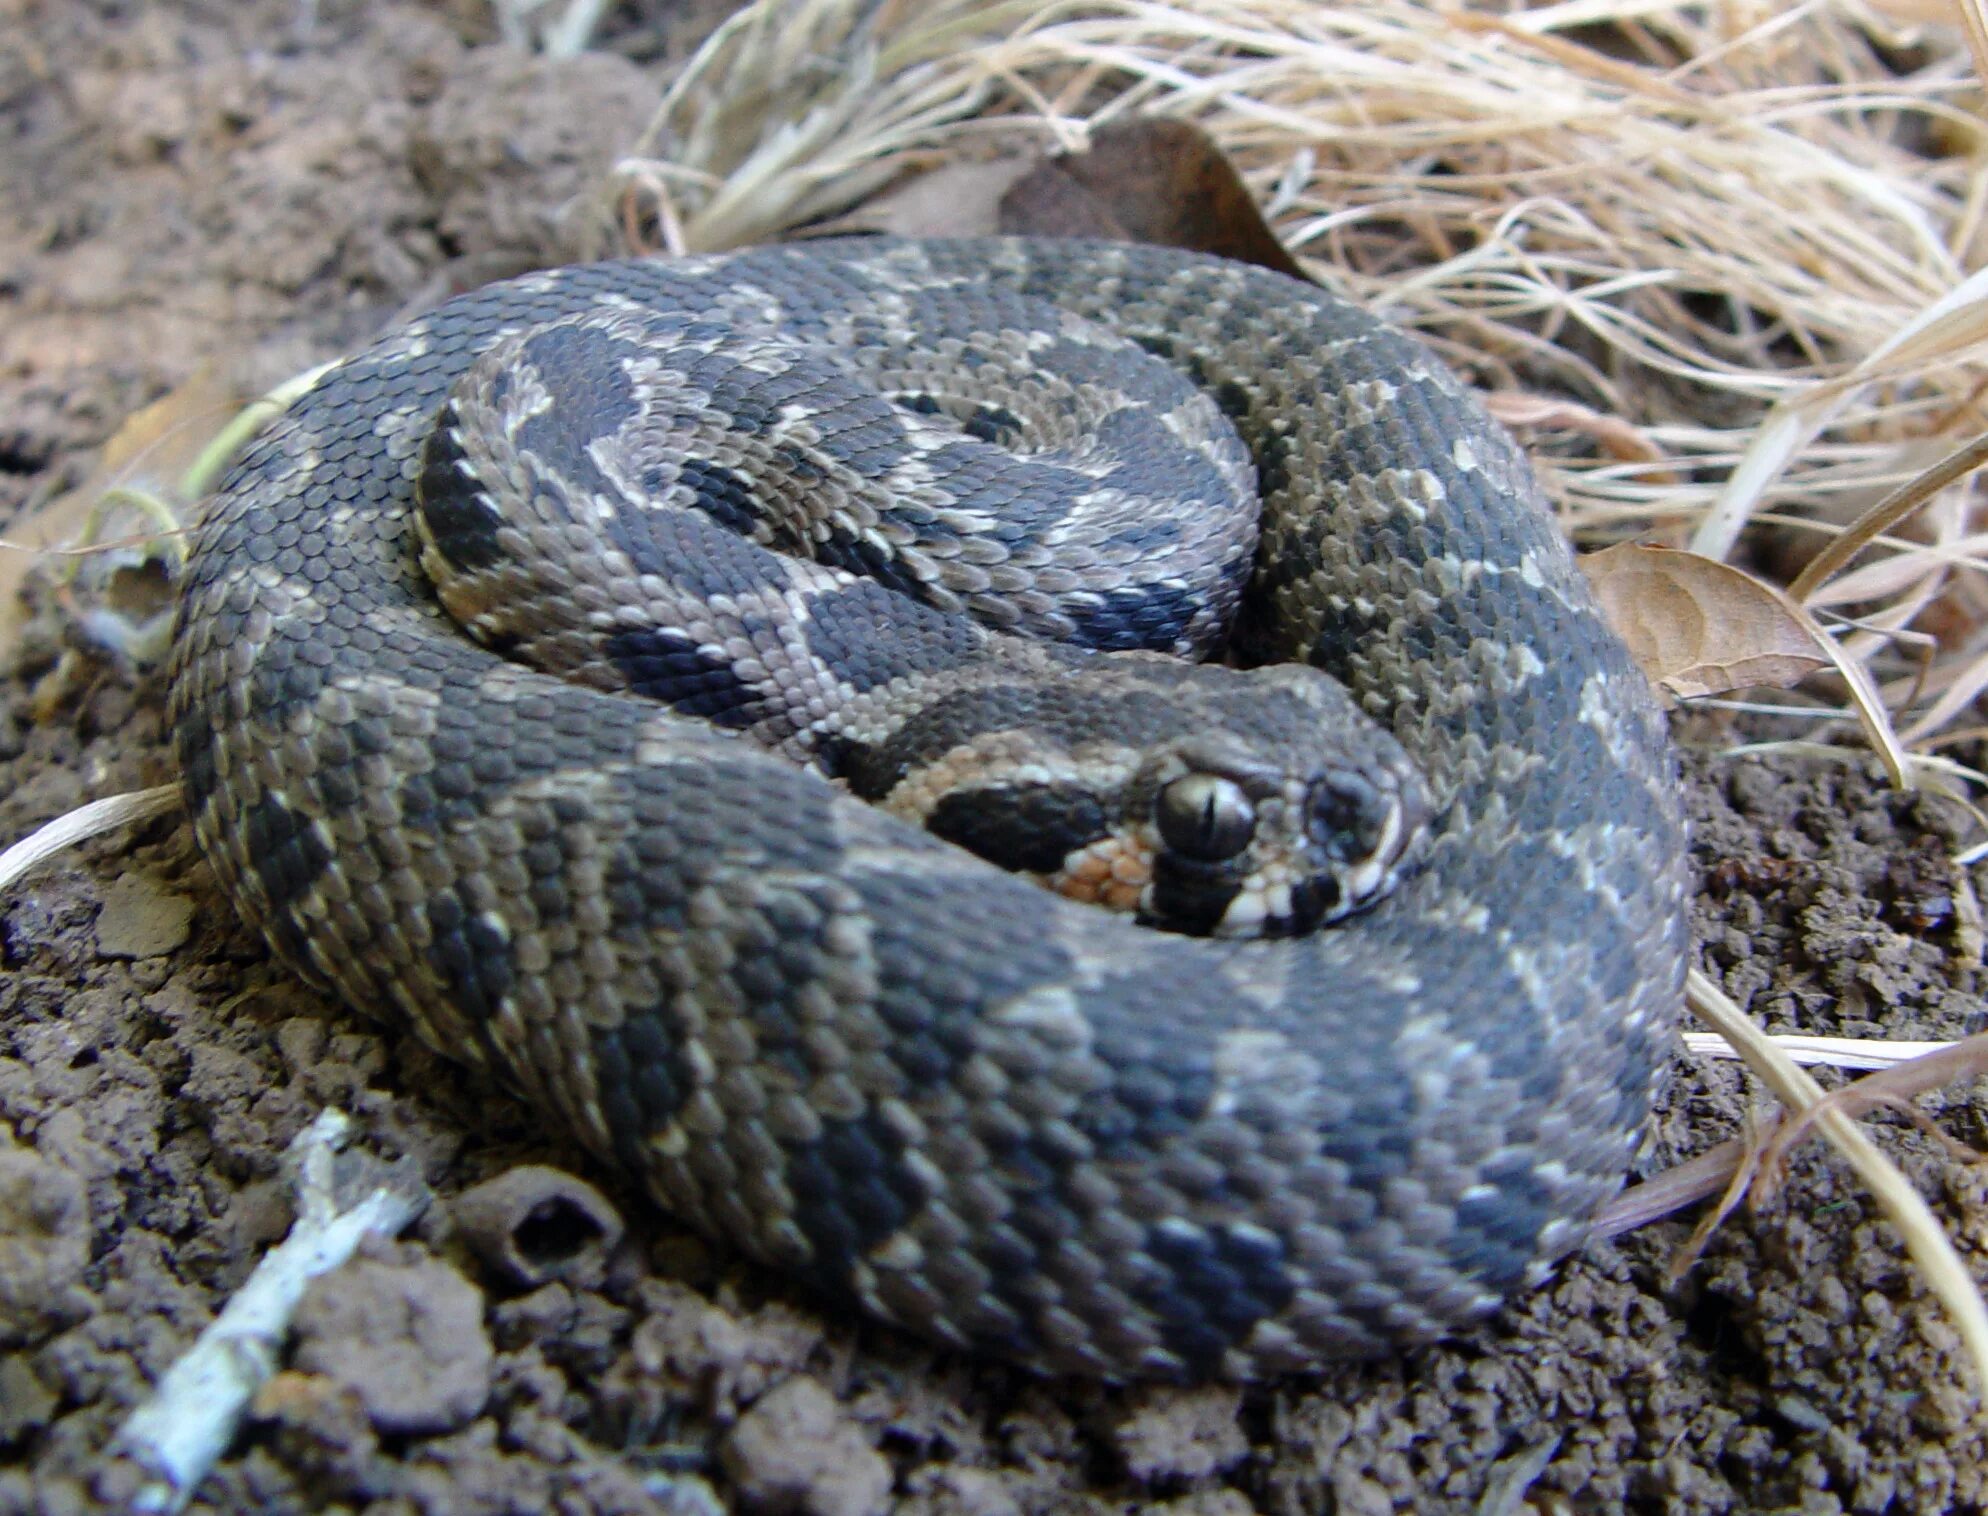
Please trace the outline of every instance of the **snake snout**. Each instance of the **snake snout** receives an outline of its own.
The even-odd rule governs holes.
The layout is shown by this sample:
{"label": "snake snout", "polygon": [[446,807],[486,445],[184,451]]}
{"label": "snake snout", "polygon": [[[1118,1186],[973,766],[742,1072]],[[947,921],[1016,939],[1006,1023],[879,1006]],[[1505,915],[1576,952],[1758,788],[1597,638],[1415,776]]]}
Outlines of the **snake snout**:
{"label": "snake snout", "polygon": [[1297,937],[1372,905],[1395,887],[1415,855],[1430,813],[1426,790],[1412,765],[1327,769],[1307,778],[1287,775],[1281,784],[1258,780],[1253,798],[1238,780],[1192,772],[1160,791],[1157,850],[1138,906],[1146,923],[1179,933],[1231,937]]}
{"label": "snake snout", "polygon": [[1221,668],[1184,670],[1177,675],[1175,727],[1188,735],[1157,743],[1154,757],[1127,786],[1128,814],[1139,817],[1149,860],[1137,901],[1138,915],[1149,926],[1190,935],[1247,938],[1296,937],[1374,904],[1400,881],[1427,827],[1432,806],[1419,768],[1393,736],[1361,712],[1340,685],[1311,668],[1275,665],[1241,672]]}
{"label": "snake snout", "polygon": [[1386,771],[1373,775],[1334,769],[1316,779],[1307,800],[1307,832],[1327,866],[1314,885],[1321,920],[1332,920],[1362,908],[1394,885],[1429,819],[1429,800],[1413,770]]}

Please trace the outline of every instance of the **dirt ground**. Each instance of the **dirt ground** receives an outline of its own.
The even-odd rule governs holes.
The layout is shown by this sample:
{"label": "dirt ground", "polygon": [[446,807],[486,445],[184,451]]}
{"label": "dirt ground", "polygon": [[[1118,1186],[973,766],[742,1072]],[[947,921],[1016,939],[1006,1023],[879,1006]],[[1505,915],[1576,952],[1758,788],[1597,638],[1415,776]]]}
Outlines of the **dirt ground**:
{"label": "dirt ground", "polygon": [[[275,1380],[193,1509],[223,1511],[1021,1513],[1167,1512],[1171,1516],[1412,1511],[1917,1513],[1988,1510],[1988,1450],[1951,1333],[1871,1205],[1833,1160],[1806,1151],[1774,1210],[1730,1222],[1679,1286],[1663,1283],[1686,1221],[1590,1247],[1479,1333],[1408,1357],[1261,1389],[1103,1390],[956,1359],[830,1313],[779,1279],[682,1233],[496,1091],[418,1046],[295,987],[232,916],[175,817],[78,849],[0,902],[0,1511],[101,1509],[125,1488],[100,1457],[117,1425],[291,1223],[279,1153],[327,1105],[353,1112],[373,1148],[415,1159],[441,1199],[401,1240],[375,1246],[313,1292]],[[656,95],[657,66],[699,23],[659,0],[605,52],[554,65],[495,46],[480,2],[201,0],[177,7],[0,0],[0,530],[42,490],[76,482],[125,415],[210,365],[250,391],[353,344],[417,303],[562,254],[558,207],[639,130]],[[1699,868],[1701,964],[1773,1028],[1934,1039],[1981,1030],[1979,939],[1955,915],[1970,888],[1947,860],[1968,834],[1956,807],[1889,794],[1862,762],[1731,756],[1733,732],[1703,716],[1684,723]],[[89,629],[48,600],[0,671],[0,843],[88,799],[171,780],[158,674],[83,637]],[[1734,1135],[1755,1100],[1738,1073],[1680,1058],[1652,1168]],[[1983,1179],[1902,1123],[1878,1123],[1881,1136],[1984,1274]],[[1954,1137],[1987,1147],[1983,1107],[1957,1092],[1925,1102]]]}

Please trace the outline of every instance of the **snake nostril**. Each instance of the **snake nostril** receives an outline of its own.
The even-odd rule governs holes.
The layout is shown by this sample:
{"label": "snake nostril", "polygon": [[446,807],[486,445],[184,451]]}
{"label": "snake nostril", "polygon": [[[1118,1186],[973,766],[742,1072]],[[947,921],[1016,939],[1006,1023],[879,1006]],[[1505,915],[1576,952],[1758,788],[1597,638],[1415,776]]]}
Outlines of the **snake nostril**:
{"label": "snake nostril", "polygon": [[1311,787],[1308,824],[1312,835],[1336,861],[1350,862],[1371,857],[1392,847],[1400,834],[1400,801],[1352,771],[1336,771],[1324,776]]}

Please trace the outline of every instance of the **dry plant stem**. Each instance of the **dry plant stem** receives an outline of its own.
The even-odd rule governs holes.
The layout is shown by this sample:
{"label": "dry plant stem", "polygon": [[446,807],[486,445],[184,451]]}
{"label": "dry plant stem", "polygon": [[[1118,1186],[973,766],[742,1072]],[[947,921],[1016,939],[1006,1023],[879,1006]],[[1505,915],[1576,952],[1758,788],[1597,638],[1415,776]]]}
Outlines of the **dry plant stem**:
{"label": "dry plant stem", "polygon": [[1806,601],[1818,587],[1877,536],[1918,509],[1920,505],[1988,461],[1988,433],[1959,448],[1883,498],[1827,544],[1788,587],[1786,594],[1797,602]]}
{"label": "dry plant stem", "polygon": [[1787,1149],[1807,1133],[1809,1127],[1831,1110],[1854,1118],[1877,1108],[1901,1109],[1955,1151],[1973,1161],[1981,1157],[1933,1128],[1910,1102],[1914,1096],[1965,1080],[1972,1080],[1988,1074],[1988,1033],[1981,1033],[1882,1069],[1826,1096],[1820,1103],[1794,1118],[1774,1135],[1766,1160],[1771,1172]]}
{"label": "dry plant stem", "polygon": [[1611,1238],[1659,1221],[1726,1189],[1757,1147],[1748,1141],[1732,1139],[1624,1190],[1600,1212],[1589,1234],[1594,1239]]}
{"label": "dry plant stem", "polygon": [[[1841,764],[1860,763],[1868,755],[1856,749],[1803,739],[1784,739],[1731,744],[1717,750],[1720,757],[1775,753],[1797,755],[1823,762]],[[1923,786],[1929,776],[1948,776],[1978,787],[1988,787],[1988,775],[1937,754],[1912,752],[1906,758]],[[1988,829],[1988,818],[1975,807],[1975,821]]]}
{"label": "dry plant stem", "polygon": [[0,853],[0,889],[7,888],[53,854],[99,834],[176,810],[182,805],[180,787],[175,783],[117,795],[85,804],[49,822]]}
{"label": "dry plant stem", "polygon": [[1694,1267],[1717,1230],[1749,1194],[1760,1177],[1765,1139],[1749,1114],[1742,1138],[1722,1145],[1707,1157],[1727,1158],[1727,1149],[1738,1149],[1730,1158],[1730,1173],[1715,1205],[1702,1215],[1684,1244],[1675,1253],[1664,1273],[1665,1286],[1674,1288]]}
{"label": "dry plant stem", "polygon": [[1951,677],[1943,681],[1945,686],[1936,700],[1902,734],[1904,740],[1914,743],[1926,741],[1951,719],[1968,709],[1988,685],[1988,658],[1977,648],[1968,662],[1955,669],[1950,668]]}
{"label": "dry plant stem", "polygon": [[[1988,459],[1988,436],[1963,447],[1887,496],[1823,549],[1786,592],[1790,610],[1813,630],[1818,648],[1828,654],[1848,688],[1852,708],[1898,790],[1914,788],[1913,772],[1904,743],[1927,733],[1962,704],[1951,693],[1901,741],[1867,666],[1815,623],[1802,602],[1872,539]],[[1944,301],[1899,332],[1844,381],[1817,387],[1796,401],[1776,409],[1735,472],[1719,507],[1705,517],[1693,539],[1693,550],[1718,559],[1730,550],[1740,526],[1775,470],[1821,427],[1842,396],[1849,379],[1899,350],[1926,340],[1926,333],[1963,316],[1980,319],[1979,301],[1988,300],[1988,286],[1970,278],[1961,288],[1969,291],[1968,302]],[[1932,596],[1931,584],[1910,606],[1914,615]],[[1988,665],[1984,665],[1981,683],[1988,686]]]}
{"label": "dry plant stem", "polygon": [[1493,1465],[1485,1488],[1473,1510],[1473,1516],[1520,1516],[1536,1508],[1527,1499],[1533,1484],[1551,1463],[1564,1439],[1558,1434],[1546,1436]]}
{"label": "dry plant stem", "polygon": [[297,1220],[288,1237],[268,1254],[186,1353],[167,1370],[150,1398],[131,1414],[112,1443],[111,1454],[132,1460],[150,1477],[130,1506],[140,1512],[175,1512],[183,1508],[202,1479],[229,1446],[255,1392],[273,1372],[292,1315],[309,1281],[343,1264],[367,1235],[393,1236],[421,1213],[431,1198],[412,1165],[338,1159],[350,1122],[341,1112],[326,1111],[294,1141],[287,1156],[297,1185]]}
{"label": "dry plant stem", "polygon": [[[606,0],[570,0],[565,10],[536,29],[539,50],[549,58],[571,58],[584,51],[589,44],[606,8]],[[545,0],[499,0],[495,7],[505,41],[514,46],[527,47],[532,43],[534,30],[529,21],[530,15],[541,7]]]}
{"label": "dry plant stem", "polygon": [[1971,55],[1976,75],[1983,79],[1988,79],[1988,11],[1984,10],[1983,0],[1949,0],[1949,4],[1941,6],[1937,19],[1945,21],[1957,13]]}
{"label": "dry plant stem", "polygon": [[1914,772],[1904,745],[1894,731],[1889,714],[1866,666],[1848,656],[1844,646],[1826,632],[1805,607],[1789,598],[1784,603],[1810,633],[1818,650],[1828,657],[1846,684],[1854,713],[1895,788],[1904,792],[1915,788]]}
{"label": "dry plant stem", "polygon": [[[1901,1109],[1963,1160],[1980,1161],[1981,1155],[1960,1146],[1907,1103],[1912,1096],[1988,1072],[1988,1033],[1956,1043],[1898,1042],[1775,1034],[1766,1040],[1797,1063],[1876,1072],[1828,1095],[1807,1113],[1773,1131],[1726,1142],[1625,1191],[1605,1209],[1594,1228],[1595,1235],[1608,1238],[1659,1220],[1725,1189],[1730,1200],[1758,1173],[1776,1175],[1791,1144],[1806,1134],[1817,1112],[1833,1108],[1853,1118],[1879,1108]],[[1686,1050],[1706,1057],[1741,1058],[1739,1050],[1718,1033],[1685,1032]],[[1686,1255],[1695,1256],[1701,1237],[1695,1235]],[[1718,1208],[1718,1219],[1731,1211],[1730,1202]]]}
{"label": "dry plant stem", "polygon": [[1732,550],[1741,529],[1773,481],[1865,384],[1904,377],[1916,364],[1950,355],[1958,348],[1972,347],[1988,335],[1988,268],[1966,277],[1876,346],[1846,374],[1814,385],[1776,406],[1759,429],[1718,500],[1698,525],[1690,547],[1706,556],[1722,559]]}
{"label": "dry plant stem", "polygon": [[[1910,1064],[1915,1068],[1950,1049],[1968,1045],[1963,1043],[1861,1039],[1773,1033],[1768,1040],[1796,1064],[1862,1071],[1885,1070]],[[1700,1056],[1737,1059],[1740,1055],[1726,1039],[1715,1033],[1685,1032],[1683,1039],[1688,1051]],[[1962,1076],[1958,1073],[1919,1084],[1918,1091],[1934,1088]]]}
{"label": "dry plant stem", "polygon": [[[1836,1106],[1824,1106],[1813,1117],[1824,1135],[1859,1175],[1899,1232],[1913,1261],[1952,1319],[1974,1371],[1978,1399],[1988,1390],[1988,1309],[1945,1232],[1921,1196],[1852,1119]],[[1776,1048],[1764,1033],[1705,975],[1694,969],[1688,977],[1687,998],[1695,1013],[1739,1050],[1749,1067],[1792,1112],[1805,1113],[1825,1102],[1825,1094],[1812,1079]]]}

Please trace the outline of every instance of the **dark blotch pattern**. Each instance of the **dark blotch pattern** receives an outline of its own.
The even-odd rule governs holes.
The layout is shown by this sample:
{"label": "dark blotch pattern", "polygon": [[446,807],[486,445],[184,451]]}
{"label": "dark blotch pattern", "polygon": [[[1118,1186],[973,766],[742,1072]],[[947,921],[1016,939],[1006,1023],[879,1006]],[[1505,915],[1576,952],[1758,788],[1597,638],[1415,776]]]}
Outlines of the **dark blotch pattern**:
{"label": "dark blotch pattern", "polygon": [[[1101,1158],[1113,1160],[1152,1150],[1184,1137],[1205,1114],[1215,1084],[1211,1046],[1179,1021],[1151,1015],[1114,1017],[1100,1027],[1096,1055],[1111,1072],[1109,1083],[1086,1094],[1073,1120]],[[1219,977],[1177,962],[1158,972],[1146,965],[1122,972],[1100,987],[1100,1000],[1127,1007],[1182,1007],[1206,1004],[1203,997],[1216,992]],[[1203,1198],[1226,1198],[1226,1178]]]}
{"label": "dark blotch pattern", "polygon": [[753,486],[747,478],[735,470],[715,462],[688,457],[681,461],[679,480],[691,493],[691,504],[729,531],[745,536],[752,534],[760,518]]}
{"label": "dark blotch pattern", "polygon": [[833,669],[859,695],[915,673],[933,673],[960,666],[975,657],[985,645],[984,635],[968,621],[935,612],[867,580],[858,581],[811,597],[806,633],[809,651]]}
{"label": "dark blotch pattern", "polygon": [[992,445],[1005,446],[1014,442],[1024,429],[1021,419],[1005,406],[985,405],[974,409],[963,421],[963,429],[967,435]]}
{"label": "dark blotch pattern", "polygon": [[243,821],[244,840],[255,863],[256,880],[272,908],[280,912],[296,905],[317,882],[332,858],[310,822],[270,795],[265,795],[245,813]]}
{"label": "dark blotch pattern", "polygon": [[[894,1061],[912,1091],[942,1086],[975,1048],[976,1029],[986,1014],[1020,986],[1056,982],[1073,969],[1068,946],[1036,930],[1045,896],[1016,881],[1000,880],[1015,891],[989,890],[983,881],[954,874],[923,876],[877,871],[862,879],[863,895],[871,910],[870,929],[877,981],[893,988],[878,1002],[877,1013],[891,1032]],[[957,924],[966,920],[998,921],[1012,934],[996,941],[984,934],[958,931]]]}
{"label": "dark blotch pattern", "polygon": [[507,555],[497,540],[502,518],[465,465],[465,457],[453,430],[452,407],[445,409],[441,422],[430,434],[423,455],[423,465],[417,486],[417,499],[438,552],[459,571],[472,574],[503,562]]}
{"label": "dark blotch pattern", "polygon": [[[913,572],[901,556],[867,536],[832,525],[820,539],[806,544],[810,556],[819,562],[860,577],[899,596],[923,603],[930,599],[930,589]],[[863,604],[874,605],[881,603],[873,599]]]}
{"label": "dark blotch pattern", "polygon": [[251,678],[252,708],[258,717],[280,724],[293,708],[311,703],[319,694],[337,657],[337,647],[317,638],[296,635],[272,640],[266,657],[258,664]]}
{"label": "dark blotch pattern", "polygon": [[475,1026],[491,1020],[516,981],[508,936],[487,917],[466,911],[456,892],[446,890],[429,898],[426,912],[431,938],[425,956],[455,1008]]}
{"label": "dark blotch pattern", "polygon": [[1052,874],[1061,868],[1070,854],[1107,834],[1111,818],[1092,789],[1072,783],[958,790],[944,797],[926,822],[928,830],[1007,870]]}
{"label": "dark blotch pattern", "polygon": [[825,966],[841,957],[830,940],[837,918],[847,910],[831,885],[805,882],[763,886],[753,891],[750,911],[741,912],[735,930],[734,957],[728,976],[745,1017],[752,1028],[756,1053],[761,1061],[803,1086],[824,1071],[807,1023],[811,989]]}
{"label": "dark blotch pattern", "polygon": [[673,1017],[666,1006],[657,1005],[634,1012],[620,1026],[602,1030],[595,1037],[593,1050],[602,1107],[620,1160],[638,1170],[646,1161],[645,1142],[669,1127],[692,1088]]}
{"label": "dark blotch pattern", "polygon": [[[650,357],[650,348],[586,324],[551,325],[523,340],[519,361],[532,367],[555,403],[525,418],[517,428],[516,446],[541,458],[549,475],[569,482],[569,493],[611,495],[614,487],[601,473],[585,443],[589,438],[570,427],[564,418],[578,410],[590,416],[601,431],[613,431],[635,413],[638,404],[628,366]],[[673,323],[657,322],[653,326],[655,343],[666,346],[676,335]]]}
{"label": "dark blotch pattern", "polygon": [[1186,587],[1161,583],[1105,591],[1087,599],[1073,600],[1067,609],[1074,628],[1073,641],[1104,652],[1135,650],[1152,646],[1152,638],[1162,630],[1179,624],[1190,605],[1202,598]]}
{"label": "dark blotch pattern", "polygon": [[1459,1253],[1470,1276],[1489,1290],[1504,1292],[1520,1286],[1537,1257],[1539,1234],[1557,1214],[1552,1190],[1537,1179],[1528,1163],[1511,1161],[1486,1167],[1481,1176],[1493,1193],[1467,1197],[1457,1205],[1456,1222],[1460,1237]]}
{"label": "dark blotch pattern", "polygon": [[903,1162],[904,1139],[874,1114],[853,1119],[827,1122],[818,1140],[789,1148],[788,1180],[795,1197],[795,1222],[814,1254],[804,1274],[820,1287],[846,1296],[855,1262],[902,1227],[928,1198],[922,1185]]}
{"label": "dark blotch pattern", "polygon": [[634,628],[614,634],[605,644],[605,653],[633,692],[658,701],[687,716],[701,717],[720,727],[734,729],[750,728],[759,718],[757,691],[738,677],[730,660],[706,654],[689,636],[668,629]]}
{"label": "dark blotch pattern", "polygon": [[1153,1265],[1130,1282],[1131,1291],[1160,1322],[1164,1346],[1181,1361],[1192,1378],[1216,1374],[1226,1351],[1242,1342],[1256,1323],[1279,1312],[1293,1298],[1294,1286],[1285,1269],[1283,1243],[1272,1234],[1230,1226],[1202,1227],[1183,1221],[1167,1221],[1148,1227],[1145,1252]]}
{"label": "dark blotch pattern", "polygon": [[278,948],[291,962],[315,974],[305,918],[296,909],[332,862],[331,855],[308,820],[267,794],[246,811],[243,820],[243,842],[258,886],[267,901],[271,933]]}

